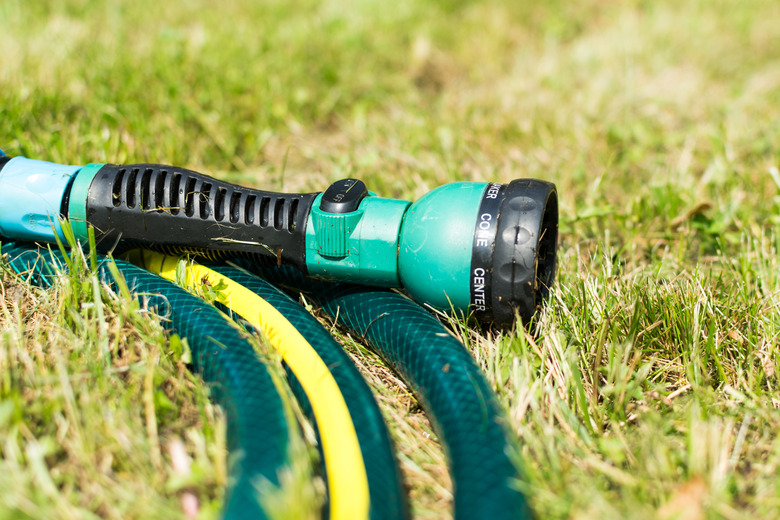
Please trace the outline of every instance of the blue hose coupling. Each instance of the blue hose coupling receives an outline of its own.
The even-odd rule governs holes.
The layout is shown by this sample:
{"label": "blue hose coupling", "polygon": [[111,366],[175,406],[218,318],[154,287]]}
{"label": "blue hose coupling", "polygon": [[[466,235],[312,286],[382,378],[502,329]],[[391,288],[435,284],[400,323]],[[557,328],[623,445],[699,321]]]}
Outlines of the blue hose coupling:
{"label": "blue hose coupling", "polygon": [[82,166],[63,165],[20,157],[15,157],[5,161],[0,161],[0,235],[22,240],[54,242],[56,236],[63,237],[60,221],[64,196],[74,175],[80,170]]}

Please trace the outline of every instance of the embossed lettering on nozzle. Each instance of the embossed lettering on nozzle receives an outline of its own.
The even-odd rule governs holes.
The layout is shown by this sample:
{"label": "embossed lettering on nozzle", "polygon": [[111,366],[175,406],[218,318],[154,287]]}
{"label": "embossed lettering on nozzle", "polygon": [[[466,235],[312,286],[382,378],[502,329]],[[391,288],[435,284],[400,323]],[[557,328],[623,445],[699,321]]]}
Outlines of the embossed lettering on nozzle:
{"label": "embossed lettering on nozzle", "polygon": [[554,281],[556,265],[558,225],[558,205],[555,184],[534,179],[520,179],[511,182],[507,187],[500,205],[493,261],[492,312],[493,323],[498,326],[507,326],[513,324],[516,311],[524,323],[528,323],[541,305]]}

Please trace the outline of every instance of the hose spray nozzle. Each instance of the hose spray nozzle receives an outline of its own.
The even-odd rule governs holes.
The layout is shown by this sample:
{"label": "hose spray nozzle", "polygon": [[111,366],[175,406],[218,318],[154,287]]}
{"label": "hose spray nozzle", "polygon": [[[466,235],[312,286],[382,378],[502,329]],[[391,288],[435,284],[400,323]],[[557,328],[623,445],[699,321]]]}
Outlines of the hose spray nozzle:
{"label": "hose spray nozzle", "polygon": [[57,216],[68,217],[77,236],[86,237],[87,225],[91,225],[106,248],[121,243],[218,258],[233,255],[259,255],[280,263],[292,264],[313,277],[390,287],[403,287],[419,302],[438,309],[471,312],[481,322],[504,326],[513,324],[516,311],[525,323],[530,320],[553,282],[556,262],[558,215],[556,187],[551,183],[532,179],[515,180],[507,184],[470,182],[451,183],[434,189],[414,202],[377,197],[358,179],[344,179],[333,184],[323,193],[287,194],[262,191],[238,186],[187,169],[154,164],[65,166],[18,157],[1,159],[0,167],[0,234],[9,238],[53,241],[61,233]]}

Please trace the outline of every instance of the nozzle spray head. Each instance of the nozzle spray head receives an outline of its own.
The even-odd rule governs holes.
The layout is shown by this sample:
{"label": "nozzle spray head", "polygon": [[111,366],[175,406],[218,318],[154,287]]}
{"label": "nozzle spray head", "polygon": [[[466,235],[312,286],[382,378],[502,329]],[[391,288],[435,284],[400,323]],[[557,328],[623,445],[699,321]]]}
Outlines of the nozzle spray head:
{"label": "nozzle spray head", "polygon": [[526,324],[535,313],[552,284],[555,275],[558,217],[557,196],[554,184],[532,179],[522,179],[506,184],[458,183],[442,186],[430,192],[411,205],[405,216],[400,235],[398,264],[402,284],[415,299],[441,309],[454,309],[473,313],[478,321],[504,327],[514,323],[516,312]]}
{"label": "nozzle spray head", "polygon": [[516,180],[508,184],[464,182],[445,185],[431,191],[413,203],[371,196],[361,181],[346,179],[336,183],[314,202],[310,219],[306,261],[309,273],[319,277],[388,286],[402,286],[419,302],[441,310],[455,310],[473,314],[479,322],[505,327],[514,324],[516,312],[525,323],[529,321],[544,298],[554,279],[557,243],[558,210],[555,186],[547,182],[530,179]]}

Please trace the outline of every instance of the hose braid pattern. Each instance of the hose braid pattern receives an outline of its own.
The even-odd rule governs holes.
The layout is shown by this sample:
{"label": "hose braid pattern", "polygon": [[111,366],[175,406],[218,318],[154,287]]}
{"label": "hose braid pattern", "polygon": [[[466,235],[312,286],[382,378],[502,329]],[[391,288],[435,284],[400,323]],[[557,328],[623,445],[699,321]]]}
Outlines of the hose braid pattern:
{"label": "hose braid pattern", "polygon": [[448,457],[454,488],[454,509],[456,519],[523,519],[534,517],[525,498],[516,488],[520,473],[509,458],[513,443],[500,406],[483,374],[467,350],[430,314],[416,303],[392,291],[345,284],[332,284],[310,280],[290,269],[264,269],[264,274],[272,281],[290,285],[312,296],[329,314],[354,333],[364,337],[375,350],[412,388],[439,434]]}
{"label": "hose braid pattern", "polygon": [[[378,406],[367,384],[347,354],[318,321],[299,304],[265,280],[245,270],[234,266],[209,264],[210,268],[251,290],[269,303],[285,316],[311,345],[327,366],[345,399],[358,439],[368,478],[370,502],[370,519],[375,520],[409,518],[409,510],[397,462],[393,454],[392,442]],[[308,396],[314,400],[318,396]]]}

